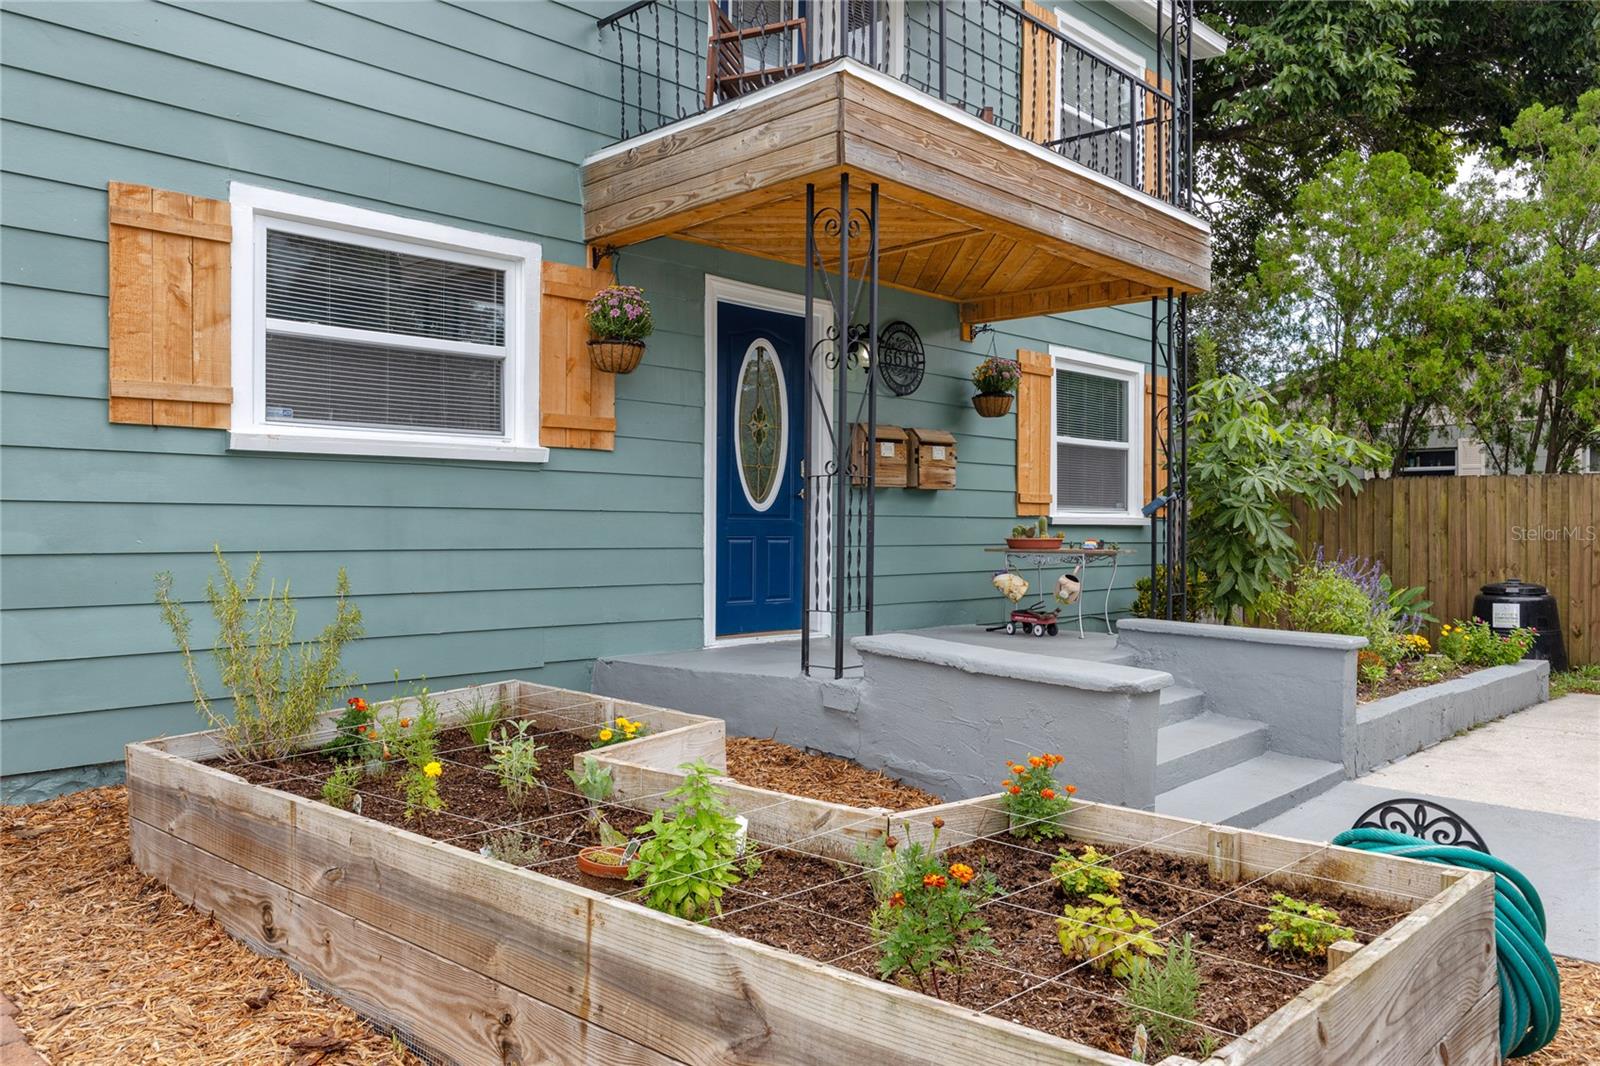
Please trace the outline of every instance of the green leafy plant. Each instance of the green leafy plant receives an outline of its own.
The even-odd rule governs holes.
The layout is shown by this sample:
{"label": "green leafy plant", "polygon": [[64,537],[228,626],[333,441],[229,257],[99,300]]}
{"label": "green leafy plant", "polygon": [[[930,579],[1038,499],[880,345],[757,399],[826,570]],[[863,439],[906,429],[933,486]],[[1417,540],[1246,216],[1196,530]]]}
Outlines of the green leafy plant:
{"label": "green leafy plant", "polygon": [[1454,669],[1455,665],[1445,654],[1429,654],[1420,659],[1413,669],[1416,677],[1425,684],[1432,684],[1441,680]]}
{"label": "green leafy plant", "polygon": [[1236,375],[1222,375],[1200,383],[1192,392],[1189,484],[1191,553],[1197,567],[1213,577],[1211,602],[1226,622],[1237,609],[1250,608],[1278,582],[1290,577],[1298,552],[1291,530],[1290,504],[1299,499],[1317,510],[1334,506],[1341,488],[1361,489],[1361,471],[1387,463],[1383,450],[1334,432],[1326,426],[1283,418],[1270,394]]}
{"label": "green leafy plant", "polygon": [[540,766],[538,754],[547,747],[526,734],[533,724],[531,720],[524,719],[514,722],[514,733],[503,726],[488,746],[490,762],[501,785],[513,806],[520,808],[535,787],[545,788],[539,776]]}
{"label": "green leafy plant", "polygon": [[1387,678],[1389,672],[1383,656],[1379,653],[1367,649],[1363,649],[1358,652],[1357,661],[1357,671],[1361,682],[1375,689]]}
{"label": "green leafy plant", "polygon": [[586,317],[591,337],[598,340],[627,341],[642,341],[653,332],[653,319],[650,305],[641,288],[630,286],[612,286],[599,290],[586,304]]}
{"label": "green leafy plant", "polygon": [[445,805],[438,789],[438,780],[442,773],[442,764],[436,760],[430,760],[422,765],[408,767],[400,785],[404,801],[404,817],[408,820],[415,818],[419,820],[444,809]]}
{"label": "green leafy plant", "polygon": [[1064,954],[1070,958],[1088,961],[1093,969],[1108,970],[1117,978],[1127,980],[1151,959],[1165,956],[1166,948],[1144,930],[1156,928],[1155,921],[1126,906],[1118,896],[1104,893],[1090,895],[1086,903],[1066,905],[1058,922],[1058,938]]}
{"label": "green leafy plant", "polygon": [[887,859],[881,863],[883,895],[872,915],[871,930],[879,946],[879,973],[884,978],[913,982],[920,990],[942,995],[942,977],[953,976],[957,993],[972,955],[995,953],[995,947],[980,908],[983,901],[1000,893],[993,877],[961,862],[946,863],[937,844],[944,822],[936,816],[928,845],[910,841],[899,845],[884,841]]}
{"label": "green leafy plant", "polygon": [[[409,697],[398,696],[387,704],[391,713],[376,717],[376,727],[382,758],[402,761],[411,769],[416,770],[434,761],[437,753],[439,725],[438,705],[424,686]],[[400,709],[407,698],[415,705],[409,714],[401,713]]]}
{"label": "green leafy plant", "polygon": [[565,773],[576,789],[586,799],[588,806],[585,827],[594,830],[602,823],[601,806],[614,792],[613,772],[610,767],[601,765],[594,756],[585,756],[580,769],[567,769]]}
{"label": "green leafy plant", "polygon": [[1064,847],[1060,850],[1060,857],[1051,864],[1050,875],[1069,896],[1085,896],[1101,894],[1114,894],[1119,891],[1124,876],[1110,865],[1110,857],[1099,852],[1092,846],[1087,846],[1081,854],[1076,856]]}
{"label": "green leafy plant", "polygon": [[650,729],[643,721],[631,720],[619,715],[614,720],[604,723],[597,731],[595,737],[591,742],[591,748],[601,748],[641,738],[649,734]]}
{"label": "green leafy plant", "polygon": [[480,851],[484,855],[515,866],[530,866],[544,859],[544,851],[536,838],[518,831],[509,829],[492,833]]}
{"label": "green leafy plant", "polygon": [[1017,361],[996,356],[990,356],[978,364],[971,373],[971,380],[980,395],[1008,395],[1014,393],[1020,381],[1021,373],[1020,365]]}
{"label": "green leafy plant", "polygon": [[335,735],[322,749],[324,754],[334,761],[353,761],[364,762],[381,758],[382,747],[377,735],[376,716],[362,696],[352,696],[347,700],[345,709],[334,723]]}
{"label": "green leafy plant", "polygon": [[1365,591],[1353,579],[1331,566],[1313,561],[1296,569],[1290,581],[1273,587],[1257,604],[1257,609],[1269,613],[1281,612],[1286,616],[1289,628],[1303,632],[1325,633],[1354,636],[1366,636],[1371,628],[1371,601]]}
{"label": "green leafy plant", "polygon": [[359,763],[347,763],[337,767],[324,782],[322,788],[322,797],[325,803],[348,811],[354,807],[357,794],[357,788],[363,776],[363,771]]}
{"label": "green leafy plant", "polygon": [[1144,1026],[1156,1046],[1158,1058],[1176,1054],[1194,1025],[1198,1015],[1199,971],[1193,952],[1192,937],[1186,933],[1181,941],[1177,942],[1164,960],[1135,968],[1129,980],[1127,995],[1134,1023]]}
{"label": "green leafy plant", "polygon": [[[1155,573],[1155,591],[1153,597],[1151,579],[1148,575],[1135,580],[1136,597],[1129,611],[1134,617],[1167,618],[1166,566],[1158,564]],[[1181,621],[1201,621],[1208,617],[1213,601],[1210,577],[1194,566],[1188,569],[1188,586],[1185,592]]]}
{"label": "green leafy plant", "polygon": [[1355,930],[1340,925],[1337,911],[1320,905],[1292,898],[1282,893],[1276,893],[1266,922],[1258,926],[1259,931],[1267,934],[1267,946],[1273,950],[1286,950],[1314,957],[1326,956],[1329,945],[1338,941],[1352,939]]}
{"label": "green leafy plant", "polygon": [[1041,756],[1028,756],[1026,763],[1007,763],[1012,777],[1002,781],[1001,804],[1010,817],[1010,830],[1013,835],[1026,839],[1044,839],[1064,836],[1066,832],[1057,819],[1071,807],[1070,796],[1077,791],[1075,786],[1058,784],[1052,771],[1065,759],[1061,755],[1048,753]]}
{"label": "green leafy plant", "polygon": [[1522,659],[1533,646],[1538,632],[1533,627],[1521,627],[1503,635],[1496,633],[1490,625],[1475,617],[1472,621],[1442,625],[1438,646],[1440,652],[1459,664],[1485,667],[1512,664]]}
{"label": "green leafy plant", "polygon": [[1600,663],[1595,663],[1552,674],[1550,680],[1550,698],[1555,699],[1573,693],[1600,694]]}
{"label": "green leafy plant", "polygon": [[294,643],[297,612],[287,581],[280,592],[274,581],[263,597],[257,595],[262,559],[256,555],[242,585],[238,583],[219,546],[213,548],[219,573],[206,581],[206,595],[219,630],[213,650],[222,684],[232,697],[232,718],[223,715],[208,698],[191,648],[191,617],[182,602],[174,597],[171,572],[156,575],[156,601],[179,649],[198,712],[219,733],[222,743],[238,759],[280,758],[296,751],[330,700],[337,702],[350,679],[340,668],[343,647],[362,634],[361,612],[349,599],[349,581],[342,567],[337,574],[333,617],[314,642]]}
{"label": "green leafy plant", "polygon": [[690,920],[703,921],[721,912],[721,898],[726,888],[742,880],[737,865],[739,825],[726,806],[722,793],[711,781],[718,771],[700,760],[680,766],[686,777],[666,797],[674,802],[670,812],[660,809],[634,833],[645,836],[627,875],[631,878],[644,877],[642,892],[645,903],[652,908]]}
{"label": "green leafy plant", "polygon": [[481,694],[477,694],[463,715],[462,723],[472,744],[478,747],[485,747],[495,727],[506,714],[505,704],[499,700],[489,701]]}

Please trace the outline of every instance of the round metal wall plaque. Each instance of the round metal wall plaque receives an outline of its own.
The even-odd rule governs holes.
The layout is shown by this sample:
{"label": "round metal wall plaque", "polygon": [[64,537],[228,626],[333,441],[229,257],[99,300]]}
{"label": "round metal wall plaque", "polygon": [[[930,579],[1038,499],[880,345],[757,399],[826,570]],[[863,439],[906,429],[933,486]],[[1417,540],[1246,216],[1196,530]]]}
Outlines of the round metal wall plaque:
{"label": "round metal wall plaque", "polygon": [[897,320],[884,327],[878,337],[878,376],[894,394],[904,397],[914,392],[923,381],[925,370],[925,355],[920,336],[909,323]]}

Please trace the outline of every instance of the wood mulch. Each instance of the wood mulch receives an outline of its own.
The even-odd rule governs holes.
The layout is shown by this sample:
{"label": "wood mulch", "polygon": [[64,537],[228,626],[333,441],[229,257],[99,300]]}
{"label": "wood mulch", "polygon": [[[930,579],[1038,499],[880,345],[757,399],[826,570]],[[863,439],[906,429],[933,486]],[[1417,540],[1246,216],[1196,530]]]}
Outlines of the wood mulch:
{"label": "wood mulch", "polygon": [[283,962],[259,956],[133,867],[128,846],[126,789],[110,786],[34,805],[0,807],[0,882],[4,903],[0,913],[0,988],[19,1008],[15,1021],[35,1050],[53,1064],[161,1063],[414,1064],[422,1062],[336,1000],[310,986]]}
{"label": "wood mulch", "polygon": [[768,738],[729,737],[725,740],[728,774],[743,784],[858,807],[880,807],[900,811],[935,805],[943,802],[938,796],[842,758],[812,753]]}
{"label": "wood mulch", "polygon": [[1573,959],[1558,957],[1556,961],[1561,981],[1562,1015],[1560,1029],[1550,1045],[1531,1056],[1514,1060],[1520,1066],[1593,1066],[1600,1061],[1600,964]]}

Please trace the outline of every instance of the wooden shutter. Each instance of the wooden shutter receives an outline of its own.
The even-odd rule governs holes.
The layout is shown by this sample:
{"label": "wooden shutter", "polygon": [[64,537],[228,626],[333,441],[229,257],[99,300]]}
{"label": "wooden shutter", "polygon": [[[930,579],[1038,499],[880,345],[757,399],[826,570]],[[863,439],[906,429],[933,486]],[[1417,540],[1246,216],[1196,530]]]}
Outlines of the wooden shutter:
{"label": "wooden shutter", "polygon": [[[1143,190],[1156,197],[1165,199],[1167,191],[1175,185],[1171,174],[1172,158],[1166,150],[1167,140],[1171,135],[1172,110],[1167,101],[1151,92],[1141,93],[1144,99],[1142,133],[1143,149]],[[1152,86],[1158,85],[1157,72],[1148,68],[1145,72],[1145,82]],[[1161,90],[1171,94],[1173,82],[1169,79],[1161,79],[1159,83]]]}
{"label": "wooden shutter", "polygon": [[[1021,58],[1020,115],[1021,135],[1040,144],[1053,139],[1058,102],[1056,49],[1054,37],[1023,19],[1021,24],[1024,37]],[[1030,0],[1023,0],[1024,11],[1048,26],[1057,27],[1057,21],[1052,11]]]}
{"label": "wooden shutter", "polygon": [[112,182],[108,187],[109,255],[109,416],[111,422],[228,429],[232,399],[230,353],[230,213],[228,203],[144,186]]}
{"label": "wooden shutter", "polygon": [[615,449],[615,375],[593,369],[586,344],[589,337],[584,306],[596,291],[614,283],[610,269],[591,269],[546,261],[542,267],[542,296],[540,312],[541,405],[540,440],[543,446],[607,450]]}
{"label": "wooden shutter", "polygon": [[1147,421],[1150,417],[1150,403],[1152,384],[1155,388],[1158,445],[1153,453],[1150,448],[1150,428],[1147,423],[1143,428],[1141,444],[1145,450],[1145,474],[1143,486],[1146,491],[1145,500],[1139,501],[1140,505],[1165,491],[1168,483],[1168,465],[1162,461],[1161,442],[1165,440],[1167,428],[1167,410],[1169,402],[1168,381],[1166,376],[1153,377],[1147,374],[1145,378],[1143,417]]}
{"label": "wooden shutter", "polygon": [[1050,484],[1051,450],[1054,445],[1054,429],[1051,423],[1053,376],[1053,361],[1047,353],[1019,350],[1017,356],[1022,372],[1017,395],[1017,515],[1049,515],[1052,502],[1052,488]]}

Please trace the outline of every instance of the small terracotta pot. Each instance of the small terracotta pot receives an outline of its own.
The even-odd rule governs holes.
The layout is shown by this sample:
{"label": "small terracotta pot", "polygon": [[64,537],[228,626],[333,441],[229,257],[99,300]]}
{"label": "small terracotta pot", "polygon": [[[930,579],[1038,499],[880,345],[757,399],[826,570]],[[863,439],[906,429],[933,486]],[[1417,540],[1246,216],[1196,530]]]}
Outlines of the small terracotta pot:
{"label": "small terracotta pot", "polygon": [[604,373],[626,374],[632,372],[641,362],[645,349],[645,343],[638,341],[606,340],[592,339],[587,342],[593,366]]}
{"label": "small terracotta pot", "polygon": [[991,418],[1004,416],[1010,411],[1013,400],[1012,394],[991,395],[987,394],[977,394],[972,397],[972,403],[980,416]]}
{"label": "small terracotta pot", "polygon": [[622,847],[588,847],[580,850],[577,857],[577,863],[581,872],[593,877],[609,879],[626,879],[629,864],[619,862],[614,864],[594,860],[590,856],[600,853],[614,855],[620,858],[623,854]]}
{"label": "small terracotta pot", "polygon": [[1049,537],[1045,538],[1033,537],[1006,537],[1006,543],[1007,547],[1014,550],[1056,550],[1060,548],[1063,542],[1063,537]]}

